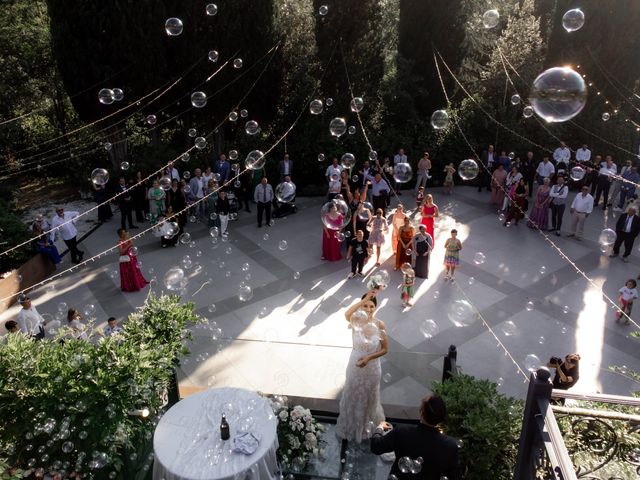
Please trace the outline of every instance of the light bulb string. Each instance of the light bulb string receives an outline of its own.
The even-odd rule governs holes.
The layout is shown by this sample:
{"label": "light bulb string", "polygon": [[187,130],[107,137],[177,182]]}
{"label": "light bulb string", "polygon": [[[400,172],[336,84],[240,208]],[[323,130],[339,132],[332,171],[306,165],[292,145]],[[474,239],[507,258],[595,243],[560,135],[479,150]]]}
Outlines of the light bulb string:
{"label": "light bulb string", "polygon": [[[625,317],[626,321],[633,324],[636,328],[640,329],[640,325],[635,321],[608,296],[581,268],[559,248],[548,235],[537,227],[533,229],[538,232],[549,245],[587,281],[593,287],[601,291],[602,295],[619,314]],[[483,168],[490,176],[493,173],[483,163],[478,156],[468,138],[458,123],[455,113],[451,117],[453,121],[468,147],[475,157],[477,164]],[[440,83],[448,105],[451,105],[449,97],[444,86],[434,48],[434,60]],[[523,216],[528,221],[532,221],[527,213],[515,202],[511,203]],[[496,185],[508,197],[508,193],[502,185]],[[441,58],[443,64],[448,67],[445,61]]]}
{"label": "light bulb string", "polygon": [[[113,197],[106,201],[96,205],[81,213],[77,216],[60,224],[59,226],[52,228],[41,234],[41,236],[45,236],[67,224],[74,222],[79,218],[84,216],[111,202],[115,199],[127,193],[131,190],[143,184],[148,180],[152,178],[189,152],[196,148],[195,145],[190,147],[184,152],[168,162],[164,165],[136,183],[125,189],[116,193]],[[256,79],[242,97],[239,102],[235,105],[234,110],[248,97],[264,74],[274,58],[278,48],[272,50],[272,54],[268,61]],[[0,257],[15,250],[32,242],[33,239],[29,239],[5,250],[0,253]],[[214,134],[216,130],[222,126],[228,120],[225,118],[208,134],[204,136],[207,138]]]}

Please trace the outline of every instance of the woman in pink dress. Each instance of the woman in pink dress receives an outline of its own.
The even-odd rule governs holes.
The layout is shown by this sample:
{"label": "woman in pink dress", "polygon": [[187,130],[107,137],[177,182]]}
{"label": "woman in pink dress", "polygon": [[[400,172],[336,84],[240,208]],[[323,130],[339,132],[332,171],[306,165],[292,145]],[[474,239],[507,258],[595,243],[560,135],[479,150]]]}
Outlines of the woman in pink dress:
{"label": "woman in pink dress", "polygon": [[121,285],[121,291],[130,292],[138,291],[143,288],[149,283],[143,276],[139,266],[134,248],[133,243],[130,239],[127,230],[118,228],[119,244],[119,253],[120,255],[119,262]]}
{"label": "woman in pink dress", "polygon": [[437,206],[433,202],[433,198],[431,194],[428,194],[422,209],[422,217],[421,224],[426,225],[427,232],[431,236],[435,244],[434,225],[435,218],[439,217],[439,211]]}
{"label": "woman in pink dress", "polygon": [[343,229],[344,216],[338,212],[336,205],[334,204],[323,220],[322,259],[329,261],[336,261],[342,259],[342,256],[340,250],[340,242],[337,237],[337,234]]}

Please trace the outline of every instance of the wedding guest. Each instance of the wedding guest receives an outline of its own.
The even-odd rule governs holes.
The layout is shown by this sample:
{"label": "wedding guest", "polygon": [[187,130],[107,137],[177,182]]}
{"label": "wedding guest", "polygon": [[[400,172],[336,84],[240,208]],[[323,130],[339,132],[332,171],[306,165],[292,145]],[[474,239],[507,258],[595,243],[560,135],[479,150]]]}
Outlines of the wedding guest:
{"label": "wedding guest", "polygon": [[103,222],[109,221],[113,215],[111,208],[109,201],[108,203],[109,197],[107,191],[104,185],[97,185],[93,184],[94,190],[94,199],[98,206],[98,221]]}
{"label": "wedding guest", "polygon": [[555,172],[555,168],[553,164],[549,160],[548,155],[544,155],[542,162],[540,162],[536,170],[536,178],[538,185],[542,185],[544,182],[544,178],[551,178]]}
{"label": "wedding guest", "polygon": [[498,165],[498,167],[493,173],[491,179],[491,200],[492,204],[497,205],[501,207],[504,201],[505,193],[505,181],[507,177],[507,173],[504,169],[503,165]]}
{"label": "wedding guest", "polygon": [[41,226],[41,222],[36,221],[33,226],[34,244],[34,248],[36,252],[42,253],[48,256],[54,264],[58,264],[62,261],[58,251],[56,246],[49,242],[49,236],[44,234]]}
{"label": "wedding guest", "polygon": [[411,262],[411,252],[407,252],[407,250],[411,250],[413,238],[415,234],[415,230],[409,217],[405,217],[404,225],[398,230],[398,242],[396,250],[396,257],[394,270],[398,270],[402,264]]}
{"label": "wedding guest", "polygon": [[218,190],[218,197],[216,203],[216,210],[220,224],[220,235],[225,235],[227,231],[230,209],[230,204],[228,199],[224,190]]}
{"label": "wedding guest", "polygon": [[327,167],[325,174],[328,183],[333,180],[334,180],[334,177],[339,177],[342,170],[342,167],[339,165],[338,160],[335,156],[332,160],[332,164]]}
{"label": "wedding guest", "polygon": [[344,216],[339,212],[335,203],[332,203],[329,211],[323,220],[322,253],[322,259],[329,261],[336,261],[341,259],[342,257],[340,250],[340,240],[336,237],[343,227],[344,221]]}
{"label": "wedding guest", "polygon": [[459,265],[460,258],[459,253],[462,248],[462,245],[459,239],[457,239],[457,229],[452,229],[450,238],[446,240],[444,247],[445,249],[445,257],[444,261],[445,269],[445,280],[454,280],[455,271]]}
{"label": "wedding guest", "polygon": [[560,236],[560,234],[565,207],[566,200],[568,193],[568,187],[565,185],[563,176],[558,176],[556,181],[557,183],[551,189],[549,193],[552,224],[550,231],[555,231],[556,236]]}
{"label": "wedding guest", "polygon": [[160,215],[164,214],[165,208],[165,199],[166,195],[164,190],[160,188],[160,184],[158,180],[154,180],[152,184],[152,188],[148,189],[147,196],[149,203],[150,220],[152,225],[155,225],[157,222]]}
{"label": "wedding guest", "polygon": [[624,207],[625,201],[631,201],[635,196],[636,185],[640,182],[640,175],[637,170],[637,167],[632,166],[623,173],[620,188],[620,196],[618,204],[614,211],[622,211]]}
{"label": "wedding guest", "polygon": [[354,238],[350,241],[347,254],[347,260],[351,262],[351,272],[347,278],[352,278],[356,275],[363,276],[363,268],[372,252],[368,242],[364,237],[364,233],[362,230],[358,230]]}
{"label": "wedding guest", "polygon": [[638,299],[637,283],[635,279],[629,279],[619,291],[620,297],[619,295],[618,304],[619,308],[616,312],[616,323],[619,322],[623,314],[625,315],[625,325],[629,325],[630,321],[629,320],[634,300]]}
{"label": "wedding guest", "polygon": [[105,326],[103,330],[104,336],[108,337],[114,335],[120,334],[124,332],[123,328],[118,325],[118,320],[114,317],[110,317],[107,321],[107,326]]}
{"label": "wedding guest", "polygon": [[[352,221],[353,227],[353,231],[361,230],[364,232],[364,236],[365,240],[368,240],[370,233],[367,227],[369,221],[373,218],[373,214],[369,208],[368,209],[369,205],[365,201],[360,201],[357,208]],[[364,194],[362,196],[364,199]]]}
{"label": "wedding guest", "polygon": [[202,175],[203,181],[204,179],[205,190],[205,194],[207,194],[211,191],[208,189],[209,181],[210,181],[214,179],[214,174],[212,171],[211,167],[207,167]]}
{"label": "wedding guest", "polygon": [[502,211],[508,211],[511,204],[512,197],[514,196],[514,191],[517,186],[519,182],[523,177],[521,173],[516,166],[513,166],[511,170],[507,176],[504,185],[504,190],[506,194],[503,199]]}
{"label": "wedding guest", "polygon": [[380,173],[377,173],[375,176],[371,186],[372,202],[374,210],[380,209],[385,212],[388,204],[388,200],[390,192],[390,188],[388,184],[382,177]]}
{"label": "wedding guest", "polygon": [[404,211],[404,208],[402,204],[398,204],[394,213],[392,217],[392,238],[391,240],[393,253],[395,254],[397,249],[398,232],[401,226],[404,225],[404,220],[407,216]]}
{"label": "wedding guest", "polygon": [[628,209],[626,214],[620,215],[616,223],[615,232],[616,230],[616,238],[613,247],[613,251],[610,257],[617,257],[621,246],[624,243],[625,250],[622,259],[624,262],[628,262],[628,258],[632,251],[635,240],[640,232],[640,217],[638,217],[636,208],[632,206],[628,208]]}
{"label": "wedding guest", "polygon": [[171,206],[171,214],[175,213],[175,221],[177,221],[179,228],[178,236],[184,234],[184,228],[187,222],[187,202],[184,188],[191,188],[185,185],[181,189],[178,180],[172,180],[171,188],[166,193],[166,203],[167,209]]}
{"label": "wedding guest", "polygon": [[[547,365],[548,368],[555,368],[555,374],[552,382],[554,389],[567,390],[574,386],[577,382],[579,378],[579,365],[580,355],[576,353],[566,355],[564,362],[558,357],[552,357]],[[560,399],[559,403],[564,404],[564,399]]]}
{"label": "wedding guest", "polygon": [[268,179],[266,177],[262,177],[261,182],[256,187],[254,193],[254,199],[257,205],[257,218],[258,228],[262,227],[263,214],[264,216],[266,213],[266,225],[271,226],[271,208],[274,197],[273,187],[268,183]]}
{"label": "wedding guest", "polygon": [[4,326],[8,333],[19,333],[20,331],[17,322],[11,320],[6,322],[5,322]]}
{"label": "wedding guest", "polygon": [[443,182],[444,192],[450,195],[453,193],[454,181],[453,176],[456,171],[453,163],[449,163],[444,169],[445,177]]}
{"label": "wedding guest", "polygon": [[433,198],[431,194],[426,194],[426,200],[421,210],[422,217],[421,224],[425,225],[427,233],[430,235],[435,243],[434,226],[435,222],[435,218],[439,218],[439,210],[437,206],[433,202]]}
{"label": "wedding guest", "polygon": [[553,157],[556,164],[564,163],[565,165],[569,164],[571,157],[571,150],[567,147],[565,142],[561,141],[559,146],[554,150]]}
{"label": "wedding guest", "polygon": [[72,308],[68,310],[68,314],[67,316],[70,329],[71,327],[73,337],[79,340],[83,340],[87,341],[89,338],[86,332],[86,326],[82,324],[80,320],[82,319],[80,312],[76,309]]}
{"label": "wedding guest", "polygon": [[539,186],[536,195],[534,206],[529,216],[529,220],[527,222],[527,227],[542,230],[547,230],[548,220],[549,203],[551,199],[550,194],[551,187],[550,186],[550,178],[546,177],[544,181],[543,185]]}
{"label": "wedding guest", "polygon": [[121,290],[125,292],[131,292],[138,291],[143,288],[149,283],[143,276],[137,261],[137,257],[132,240],[130,239],[127,231],[123,229],[119,229],[117,233],[119,238],[119,265],[121,284]]}
{"label": "wedding guest", "polygon": [[414,259],[414,264],[415,276],[419,278],[428,278],[428,270],[430,254],[433,248],[433,238],[427,233],[425,225],[420,224],[418,233],[412,238],[412,255]]}
{"label": "wedding guest", "polygon": [[44,338],[45,334],[44,328],[47,323],[32,304],[30,297],[25,294],[20,294],[18,297],[18,302],[23,307],[18,313],[16,319],[17,324],[21,332],[34,340],[40,340]]}
{"label": "wedding guest", "polygon": [[[395,461],[389,473],[399,480],[433,480],[438,479],[461,480],[458,456],[459,447],[454,439],[443,434],[439,428],[446,418],[446,408],[443,399],[435,394],[422,399],[420,407],[420,423],[416,425],[399,425],[394,428],[387,422],[381,422],[376,429],[371,440],[371,452],[378,455],[390,452],[395,452]],[[404,457],[414,459],[420,457],[425,460],[419,473],[403,473],[399,466],[399,460]]]}
{"label": "wedding guest", "polygon": [[575,155],[575,159],[578,164],[584,168],[586,168],[592,164],[590,164],[591,156],[591,152],[588,148],[588,144],[583,144],[581,148],[577,149]]}
{"label": "wedding guest", "polygon": [[133,198],[131,189],[127,188],[125,177],[119,177],[119,184],[117,188],[118,195],[117,200],[121,215],[121,228],[126,229],[127,220],[128,221],[130,229],[138,229],[139,227],[133,224],[132,214],[133,210]]}
{"label": "wedding guest", "polygon": [[287,176],[291,177],[293,173],[293,161],[289,159],[289,154],[285,152],[283,159],[279,162],[279,166],[280,182],[281,184],[283,182],[285,177]]}
{"label": "wedding guest", "polygon": [[388,231],[387,222],[382,210],[379,207],[376,211],[376,215],[369,222],[367,228],[370,229],[369,244],[376,247],[376,262],[375,266],[380,266],[380,255],[382,246],[385,240],[385,236]]}
{"label": "wedding guest", "polygon": [[64,242],[68,247],[71,257],[73,263],[81,263],[84,253],[77,248],[77,231],[75,227],[76,218],[79,216],[79,212],[65,212],[63,207],[56,207],[56,214],[52,219],[51,224],[52,228],[59,232]]}
{"label": "wedding guest", "polygon": [[497,165],[497,158],[498,158],[493,145],[489,145],[487,150],[483,151],[481,158],[482,167],[479,175],[478,192],[481,192],[483,186],[485,186],[488,192],[490,189],[490,183],[491,175]]}
{"label": "wedding guest", "polygon": [[403,278],[401,286],[401,298],[404,307],[412,307],[411,300],[413,298],[414,294],[415,277],[416,277],[415,271],[411,267],[411,263],[406,263],[401,266],[401,270],[403,274]]}
{"label": "wedding guest", "polygon": [[228,181],[231,176],[231,170],[230,165],[225,154],[221,153],[219,156],[219,160],[215,164],[213,172],[216,173],[220,176],[218,181],[220,185],[224,185]]}
{"label": "wedding guest", "polygon": [[143,176],[141,171],[136,172],[135,184],[136,184],[133,188],[133,208],[136,214],[136,221],[140,223],[144,221],[145,217],[145,212],[148,212],[148,203],[146,202],[147,194],[147,189],[144,181],[143,180]]}
{"label": "wedding guest", "polygon": [[593,197],[589,193],[589,189],[586,185],[581,188],[581,192],[575,197],[571,205],[570,212],[572,220],[571,233],[566,236],[570,237],[574,237],[578,240],[582,240],[584,225],[586,218],[591,214],[594,207]]}
{"label": "wedding guest", "polygon": [[205,204],[203,200],[205,194],[206,184],[202,176],[201,168],[196,168],[193,176],[189,182],[190,191],[193,201],[194,206],[192,207],[193,213],[196,217],[197,221],[201,221],[204,217]]}
{"label": "wedding guest", "polygon": [[519,221],[524,217],[527,210],[527,203],[528,187],[525,182],[524,178],[520,178],[519,182],[512,190],[511,206],[503,224],[505,226],[511,222],[511,220],[515,220],[515,225],[518,225]]}
{"label": "wedding guest", "polygon": [[426,186],[429,175],[429,170],[433,167],[428,152],[424,152],[422,158],[418,161],[417,168],[417,177],[415,189],[415,193],[417,194],[419,189],[422,187],[423,191]]}
{"label": "wedding guest", "polygon": [[525,159],[520,162],[518,169],[522,174],[528,186],[529,192],[529,197],[531,197],[533,192],[533,182],[534,184],[536,166],[535,164],[534,155],[532,151],[528,151]]}
{"label": "wedding guest", "polygon": [[605,210],[609,205],[609,190],[614,177],[617,173],[617,167],[613,160],[611,155],[607,155],[604,162],[600,163],[597,180],[597,184],[594,202],[594,207],[598,205],[602,194],[604,196],[602,209]]}

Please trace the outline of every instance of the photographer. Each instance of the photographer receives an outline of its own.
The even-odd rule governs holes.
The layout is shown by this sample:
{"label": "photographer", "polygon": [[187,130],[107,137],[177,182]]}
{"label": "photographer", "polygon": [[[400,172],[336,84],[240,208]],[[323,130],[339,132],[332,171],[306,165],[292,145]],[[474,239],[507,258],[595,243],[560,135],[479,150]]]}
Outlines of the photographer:
{"label": "photographer", "polygon": [[[555,369],[555,375],[553,379],[553,388],[556,389],[567,390],[575,385],[579,378],[579,365],[580,355],[575,353],[566,355],[564,362],[558,357],[552,357],[547,365],[547,367]],[[564,398],[560,402],[564,404]]]}

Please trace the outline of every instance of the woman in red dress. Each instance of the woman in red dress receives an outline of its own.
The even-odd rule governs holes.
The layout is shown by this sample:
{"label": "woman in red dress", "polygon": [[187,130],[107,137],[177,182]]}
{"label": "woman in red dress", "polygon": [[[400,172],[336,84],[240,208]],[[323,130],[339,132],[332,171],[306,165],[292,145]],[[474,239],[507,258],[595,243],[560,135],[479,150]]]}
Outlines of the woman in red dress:
{"label": "woman in red dress", "polygon": [[344,221],[344,216],[338,212],[336,205],[334,204],[323,220],[322,259],[329,261],[336,261],[342,259],[342,256],[340,250],[340,242],[336,235],[342,230]]}
{"label": "woman in red dress", "polygon": [[433,198],[431,194],[426,195],[425,204],[424,204],[421,212],[422,216],[421,224],[425,225],[428,233],[432,238],[435,244],[434,225],[434,219],[439,217],[439,211],[437,206],[433,202]]}
{"label": "woman in red dress", "polygon": [[133,243],[130,239],[127,231],[122,228],[118,230],[119,242],[119,253],[120,255],[119,262],[121,285],[121,291],[130,292],[138,291],[146,286],[148,282],[143,276],[139,266],[134,248]]}

